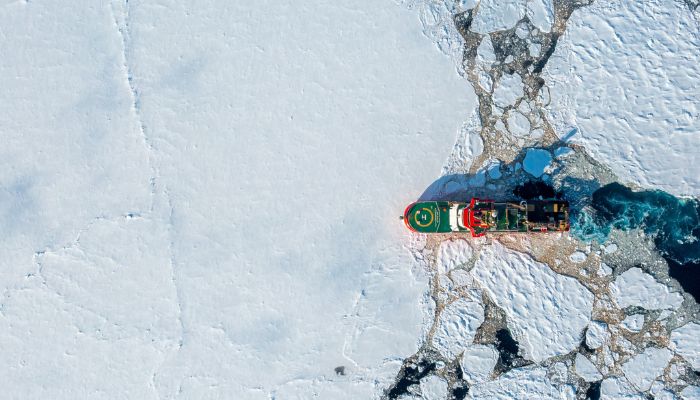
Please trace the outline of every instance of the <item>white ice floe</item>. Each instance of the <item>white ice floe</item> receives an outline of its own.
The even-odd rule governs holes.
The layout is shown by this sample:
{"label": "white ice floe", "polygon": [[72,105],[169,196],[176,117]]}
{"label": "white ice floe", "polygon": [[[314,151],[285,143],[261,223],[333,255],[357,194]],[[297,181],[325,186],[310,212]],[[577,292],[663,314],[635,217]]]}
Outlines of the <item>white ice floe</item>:
{"label": "white ice floe", "polygon": [[499,354],[493,346],[489,345],[472,345],[465,350],[461,361],[461,367],[463,372],[463,376],[466,381],[472,384],[488,380],[497,362]]}
{"label": "white ice floe", "polygon": [[626,317],[621,323],[621,327],[631,332],[638,332],[642,329],[644,322],[644,315],[640,314],[635,314]]}
{"label": "white ice floe", "polygon": [[592,349],[596,349],[606,343],[609,337],[609,333],[607,329],[607,323],[600,321],[591,321],[586,332],[585,340],[588,347]]}
{"label": "white ice floe", "polygon": [[554,8],[551,0],[528,0],[527,5],[527,15],[534,26],[535,25],[541,32],[549,32],[554,21]]}
{"label": "white ice floe", "polygon": [[574,262],[575,263],[581,263],[585,261],[587,257],[588,256],[584,253],[580,251],[576,251],[569,256],[570,261]]}
{"label": "white ice floe", "polygon": [[472,343],[475,334],[477,329],[484,320],[484,309],[480,301],[473,300],[464,298],[460,298],[447,306],[440,315],[439,320],[439,325],[433,338],[433,344],[439,352],[449,359],[453,359]]}
{"label": "white ice floe", "polygon": [[691,364],[694,369],[699,370],[700,368],[700,324],[692,322],[676,329],[671,332],[671,349],[673,350]]}
{"label": "white ice floe", "polygon": [[463,239],[456,239],[454,240],[448,240],[441,242],[439,247],[437,261],[438,272],[443,274],[467,262],[472,258],[473,250],[469,242]]}
{"label": "white ice floe", "polygon": [[697,66],[700,50],[697,13],[691,12],[685,2],[657,0],[639,1],[614,0],[610,2],[596,2],[573,13],[552,57],[546,65],[543,76],[549,87],[552,98],[548,111],[558,133],[563,134],[575,127],[580,132],[572,139],[584,145],[597,160],[603,160],[625,182],[634,182],[643,187],[655,187],[675,194],[700,195],[700,176],[695,168],[687,167],[698,158],[698,134],[700,127],[700,84],[700,70]]}
{"label": "white ice floe", "polygon": [[638,354],[622,365],[622,369],[626,377],[635,387],[641,391],[645,391],[649,389],[653,381],[662,374],[674,354],[669,350],[665,348],[649,347],[642,353]]}
{"label": "white ice floe", "polygon": [[695,400],[700,399],[700,387],[690,385],[683,389],[680,394],[683,400]]}
{"label": "white ice floe", "polygon": [[557,385],[551,380],[547,373],[547,369],[540,366],[534,366],[514,369],[500,376],[499,379],[478,384],[471,386],[467,399],[502,400],[519,399],[560,400],[570,393],[570,387]]}
{"label": "white ice floe", "polygon": [[592,382],[600,380],[602,376],[598,370],[592,362],[588,358],[581,354],[577,352],[575,359],[575,369],[577,374],[587,382]]}
{"label": "white ice floe", "polygon": [[503,108],[509,105],[514,105],[517,99],[523,96],[524,91],[522,79],[519,74],[514,73],[512,74],[504,74],[499,81],[495,84],[495,88],[493,94],[493,100],[495,105],[501,108]]}
{"label": "white ice floe", "polygon": [[610,377],[602,380],[600,393],[601,395],[601,399],[610,400],[644,400],[647,398],[642,394],[640,393],[624,380],[624,378],[618,377]]}
{"label": "white ice floe", "polygon": [[615,281],[610,284],[610,292],[617,303],[622,308],[633,306],[639,306],[649,310],[673,309],[677,309],[683,301],[682,295],[673,291],[667,286],[658,282],[650,275],[644,272],[639,268],[635,267],[630,269],[619,275]]}
{"label": "white ice floe", "polygon": [[474,32],[481,33],[487,33],[509,29],[515,26],[518,21],[526,15],[526,0],[483,0],[480,1],[470,29]]}
{"label": "white ice floe", "polygon": [[523,161],[523,166],[524,170],[535,177],[539,177],[545,172],[546,168],[550,165],[552,161],[552,157],[550,152],[543,149],[529,148]]}
{"label": "white ice floe", "polygon": [[443,400],[447,397],[448,391],[448,384],[446,380],[438,376],[434,375],[430,375],[420,381],[420,385],[422,397],[423,400]]}
{"label": "white ice floe", "polygon": [[602,277],[611,275],[613,271],[611,267],[610,267],[605,263],[601,263],[599,268],[597,272],[597,275]]}
{"label": "white ice floe", "polygon": [[476,63],[484,70],[488,71],[496,60],[496,56],[495,53],[490,36],[485,35],[482,40],[477,49]]}
{"label": "white ice floe", "polygon": [[529,255],[510,250],[495,241],[492,245],[484,247],[471,273],[499,307],[503,308],[508,318],[508,324],[522,348],[524,357],[539,362],[549,357],[568,353],[579,345],[581,332],[589,323],[593,301],[593,294],[575,279],[557,274],[546,265],[533,260]]}
{"label": "white ice floe", "polygon": [[508,117],[508,127],[510,133],[517,137],[523,137],[527,136],[530,132],[530,123],[527,117],[519,112],[515,110],[510,110]]}

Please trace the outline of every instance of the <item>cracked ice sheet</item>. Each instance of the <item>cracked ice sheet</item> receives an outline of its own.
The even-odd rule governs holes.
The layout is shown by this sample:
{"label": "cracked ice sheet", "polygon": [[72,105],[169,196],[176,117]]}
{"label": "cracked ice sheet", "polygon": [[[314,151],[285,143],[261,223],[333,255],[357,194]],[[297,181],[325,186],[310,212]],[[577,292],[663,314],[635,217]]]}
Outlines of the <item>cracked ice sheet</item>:
{"label": "cracked ice sheet", "polygon": [[[347,398],[366,398],[366,382],[372,382],[375,396],[397,374],[401,359],[417,351],[423,328],[427,277],[401,244],[408,236],[396,216],[434,180],[464,119],[477,103],[467,82],[460,80],[452,63],[422,33],[417,14],[388,1],[346,4],[321,1],[303,2],[231,2],[221,0],[193,6],[191,2],[131,2],[130,44],[135,84],[141,94],[141,114],[162,154],[159,168],[173,203],[174,250],[186,332],[182,349],[166,362],[155,380],[159,394],[173,397],[180,389],[192,396],[243,398],[274,393],[282,399],[291,380],[322,381],[336,379],[334,368],[344,364],[347,379],[358,384],[341,393]],[[416,169],[415,150],[421,147],[425,163]]]}
{"label": "cracked ice sheet", "polygon": [[476,384],[470,387],[467,399],[514,399],[535,398],[545,400],[550,399],[554,400],[569,399],[574,399],[575,395],[572,387],[567,385],[559,386],[553,383],[551,379],[547,376],[547,369],[539,366],[530,366],[532,367],[518,368],[514,369],[500,376],[497,380]]}
{"label": "cracked ice sheet", "polygon": [[[567,23],[567,27],[544,71],[543,77],[550,89],[552,100],[548,110],[559,134],[563,135],[575,127],[579,133],[574,140],[585,145],[595,158],[608,164],[622,180],[646,187],[659,188],[676,195],[700,195],[700,174],[687,166],[697,158],[700,141],[700,110],[697,100],[700,96],[700,71],[697,67],[697,60],[700,56],[700,27],[696,13],[691,13],[683,2],[653,1],[618,1],[597,2],[574,13]],[[665,156],[658,156],[658,149],[664,149]]]}
{"label": "cracked ice sheet", "polygon": [[497,241],[493,245],[484,247],[472,272],[474,277],[501,308],[506,312],[509,327],[519,342],[525,358],[539,362],[556,355],[566,354],[580,345],[582,331],[589,324],[593,302],[593,294],[575,279],[555,273],[546,265],[533,260],[530,256],[507,249]]}
{"label": "cracked ice sheet", "polygon": [[23,277],[34,270],[32,259],[33,252],[60,246],[74,239],[80,230],[95,218],[148,210],[150,192],[148,158],[133,111],[131,95],[121,63],[121,40],[113,21],[108,4],[90,1],[75,1],[68,4],[17,2],[3,5],[0,20],[3,38],[0,42],[0,84],[3,89],[0,93],[0,122],[3,138],[0,155],[6,167],[0,170],[0,236],[2,240],[0,267],[0,280],[4,287],[16,287],[22,284]]}
{"label": "cracked ice sheet", "polygon": [[[6,167],[0,171],[0,278],[2,285],[0,343],[2,364],[18,366],[0,369],[5,398],[88,398],[101,391],[114,398],[153,398],[151,376],[169,345],[180,332],[173,330],[172,295],[166,259],[144,275],[165,273],[166,279],[158,278],[150,282],[139,282],[144,274],[139,263],[126,271],[95,271],[105,266],[100,259],[89,265],[63,259],[58,260],[73,276],[64,281],[76,291],[63,295],[40,283],[34,256],[36,252],[52,253],[73,242],[82,230],[99,219],[119,218],[123,214],[147,212],[150,206],[150,168],[122,61],[122,43],[107,2],[76,1],[72,2],[15,2],[1,5],[0,20],[2,31],[0,67],[2,144],[0,154]],[[138,288],[156,289],[151,293],[132,293],[125,283],[138,282]],[[95,268],[88,273],[104,286],[94,285],[80,274],[83,267]],[[123,302],[145,306],[131,317]],[[155,240],[152,251],[160,257],[163,243]],[[108,299],[98,289],[107,287],[114,298]],[[124,253],[136,250],[120,240]],[[159,330],[151,335],[143,331],[146,326]],[[117,288],[104,283],[115,276]],[[168,319],[167,323],[152,321],[159,318]]]}

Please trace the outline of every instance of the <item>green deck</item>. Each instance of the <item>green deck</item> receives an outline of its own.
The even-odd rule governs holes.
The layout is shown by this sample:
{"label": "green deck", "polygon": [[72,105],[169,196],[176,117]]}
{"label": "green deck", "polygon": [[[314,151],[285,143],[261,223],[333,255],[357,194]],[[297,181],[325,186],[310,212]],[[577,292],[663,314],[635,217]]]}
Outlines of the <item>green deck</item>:
{"label": "green deck", "polygon": [[471,232],[473,236],[480,236],[488,232],[539,232],[568,231],[569,227],[568,214],[568,202],[553,200],[535,201],[527,203],[518,201],[504,202],[497,202],[474,199],[473,203],[443,201],[417,202],[408,207],[403,217],[407,226],[416,232],[429,233]]}

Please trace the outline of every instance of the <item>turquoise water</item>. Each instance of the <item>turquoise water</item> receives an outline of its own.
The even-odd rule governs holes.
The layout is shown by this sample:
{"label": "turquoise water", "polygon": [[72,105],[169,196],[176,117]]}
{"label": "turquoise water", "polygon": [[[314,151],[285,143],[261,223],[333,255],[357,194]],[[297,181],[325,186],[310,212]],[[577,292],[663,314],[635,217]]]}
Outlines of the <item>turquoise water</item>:
{"label": "turquoise water", "polygon": [[647,234],[653,237],[657,249],[669,264],[669,274],[680,283],[682,287],[700,302],[700,202],[693,199],[682,199],[658,190],[637,192],[617,183],[612,183],[597,190],[593,193],[590,207],[585,208],[572,217],[572,233],[585,241],[597,240],[600,244],[605,241],[612,228],[623,230],[634,229],[642,229]]}
{"label": "turquoise water", "polygon": [[692,199],[681,199],[659,190],[637,192],[617,183],[613,183],[596,190],[593,194],[591,204],[592,210],[582,210],[575,218],[572,229],[579,236],[588,240],[595,239],[603,242],[613,227],[621,230],[642,228],[646,234],[653,235],[658,251],[681,264],[700,261],[700,210],[700,203]]}

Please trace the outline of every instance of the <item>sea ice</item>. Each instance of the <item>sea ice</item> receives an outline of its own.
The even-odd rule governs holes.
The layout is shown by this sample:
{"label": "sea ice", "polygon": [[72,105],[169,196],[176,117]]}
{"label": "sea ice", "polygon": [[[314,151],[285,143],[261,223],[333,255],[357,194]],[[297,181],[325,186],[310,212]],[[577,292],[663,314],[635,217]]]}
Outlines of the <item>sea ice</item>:
{"label": "sea ice", "polygon": [[592,382],[600,380],[602,376],[598,370],[592,362],[588,358],[581,354],[577,352],[575,359],[575,369],[577,374],[587,382]]}
{"label": "sea ice", "polygon": [[638,332],[642,329],[644,322],[644,315],[640,314],[637,314],[628,316],[621,322],[621,326],[625,329],[631,332]]}
{"label": "sea ice", "polygon": [[437,350],[441,352],[446,358],[453,359],[472,343],[475,334],[477,329],[484,320],[484,309],[480,301],[476,301],[464,298],[460,298],[447,306],[440,315],[439,320],[439,325],[433,339],[433,344]]}
{"label": "sea ice", "polygon": [[545,172],[546,168],[550,165],[552,161],[552,157],[550,152],[543,149],[529,148],[523,161],[523,166],[524,170],[535,177],[539,177]]}
{"label": "sea ice", "polygon": [[695,370],[700,370],[700,324],[692,322],[676,329],[671,332],[671,348],[690,363]]}
{"label": "sea ice", "polygon": [[602,381],[600,393],[601,395],[601,399],[620,400],[646,400],[645,396],[641,394],[630,385],[622,378],[618,377],[608,377]]}
{"label": "sea ice", "polygon": [[526,10],[526,0],[483,0],[480,1],[470,29],[475,32],[484,34],[500,30],[510,29],[515,26],[517,22],[525,16]]}
{"label": "sea ice", "polygon": [[447,240],[440,243],[437,260],[438,272],[443,274],[467,262],[472,258],[473,250],[469,242],[463,239],[456,239],[454,240]]}
{"label": "sea ice", "polygon": [[607,323],[600,321],[594,321],[589,324],[587,329],[585,338],[587,346],[592,349],[596,349],[606,343],[609,337],[609,334],[607,330]]}
{"label": "sea ice", "polygon": [[447,398],[448,390],[448,383],[442,378],[438,376],[434,375],[430,375],[420,381],[420,386],[423,400],[442,400]]}
{"label": "sea ice", "polygon": [[461,367],[463,372],[463,376],[466,381],[472,384],[488,380],[497,362],[499,354],[493,346],[487,345],[473,345],[465,349],[461,362]]}
{"label": "sea ice", "polygon": [[502,375],[496,380],[476,384],[470,387],[469,395],[471,399],[505,400],[518,399],[561,400],[566,392],[565,387],[560,388],[549,379],[546,367],[536,366],[517,368],[510,371]]}
{"label": "sea ice", "polygon": [[649,310],[676,309],[682,304],[683,298],[679,293],[671,291],[669,287],[656,281],[651,275],[645,273],[639,268],[635,267],[630,269],[619,275],[615,281],[610,284],[610,292],[620,307],[639,306]]}
{"label": "sea ice", "polygon": [[501,108],[515,104],[516,100],[523,96],[523,85],[522,80],[519,74],[513,73],[512,75],[504,74],[496,84],[493,94],[493,100],[495,105]]}
{"label": "sea ice", "polygon": [[641,391],[645,391],[649,389],[652,383],[657,377],[661,375],[671,359],[673,355],[671,351],[665,348],[648,347],[644,352],[637,355],[622,365],[622,369],[625,375],[630,382]]}
{"label": "sea ice", "polygon": [[579,345],[581,333],[589,322],[593,301],[593,294],[575,279],[557,274],[546,265],[535,261],[528,255],[509,250],[498,242],[494,241],[492,245],[484,247],[471,273],[498,306],[504,309],[510,327],[521,347],[525,358],[538,362],[553,356],[568,353]]}
{"label": "sea ice", "polygon": [[554,53],[545,67],[543,75],[552,97],[548,111],[558,133],[564,133],[576,126],[580,133],[573,140],[584,145],[594,158],[605,162],[623,182],[633,182],[645,188],[658,188],[677,195],[700,195],[700,175],[695,168],[688,168],[698,157],[697,133],[700,129],[700,84],[700,69],[697,64],[700,53],[697,12],[690,11],[686,2],[657,0],[639,1],[614,0],[610,2],[594,2],[589,6],[573,13],[567,23],[566,34],[561,36]]}

